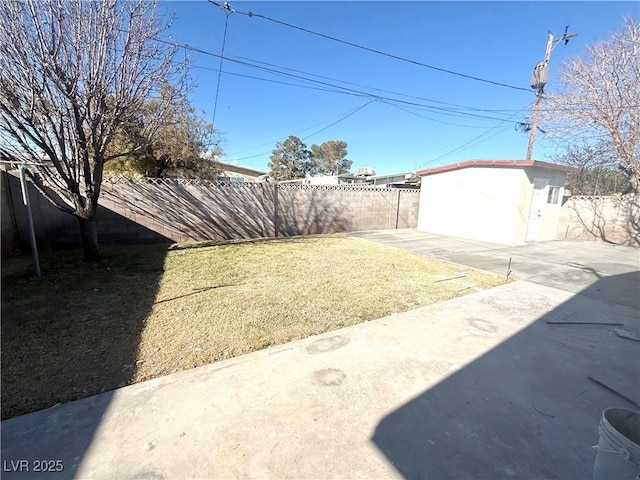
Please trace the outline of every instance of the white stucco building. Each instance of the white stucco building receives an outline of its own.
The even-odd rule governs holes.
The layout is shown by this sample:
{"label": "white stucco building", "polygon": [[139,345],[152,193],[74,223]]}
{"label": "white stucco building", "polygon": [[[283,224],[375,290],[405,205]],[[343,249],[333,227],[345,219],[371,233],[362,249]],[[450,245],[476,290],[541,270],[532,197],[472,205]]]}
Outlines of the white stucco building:
{"label": "white stucco building", "polygon": [[421,194],[417,230],[508,245],[520,245],[527,242],[555,240],[567,173],[577,171],[577,168],[531,160],[470,160],[465,162],[428,169],[417,172],[421,179]]}
{"label": "white stucco building", "polygon": [[218,162],[218,167],[220,171],[218,177],[218,181],[233,182],[256,182],[261,177],[267,175],[267,173],[253,169],[229,163]]}

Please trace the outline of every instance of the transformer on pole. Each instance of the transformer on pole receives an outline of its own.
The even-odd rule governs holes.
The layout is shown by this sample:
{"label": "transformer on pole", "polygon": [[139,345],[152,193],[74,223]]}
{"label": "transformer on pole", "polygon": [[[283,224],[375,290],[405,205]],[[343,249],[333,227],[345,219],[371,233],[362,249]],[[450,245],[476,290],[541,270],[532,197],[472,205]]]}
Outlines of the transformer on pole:
{"label": "transformer on pole", "polygon": [[560,38],[555,38],[553,34],[549,31],[544,60],[537,63],[534,68],[531,80],[531,88],[535,90],[536,100],[530,130],[530,134],[526,156],[526,160],[530,160],[532,155],[536,132],[540,108],[540,104],[548,78],[548,69],[550,57],[552,51],[557,42],[564,40],[565,46],[571,38],[577,36],[577,33],[567,34],[568,28],[566,25],[564,34]]}

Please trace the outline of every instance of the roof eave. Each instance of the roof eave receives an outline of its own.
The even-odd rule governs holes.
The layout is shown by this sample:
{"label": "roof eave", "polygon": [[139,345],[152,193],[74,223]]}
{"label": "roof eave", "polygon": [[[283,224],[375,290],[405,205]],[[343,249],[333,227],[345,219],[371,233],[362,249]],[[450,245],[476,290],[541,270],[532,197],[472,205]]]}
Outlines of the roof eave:
{"label": "roof eave", "polygon": [[580,168],[535,160],[477,160],[475,159],[448,165],[417,171],[415,175],[422,177],[432,174],[472,167],[496,167],[517,168],[536,167],[569,172],[578,172]]}

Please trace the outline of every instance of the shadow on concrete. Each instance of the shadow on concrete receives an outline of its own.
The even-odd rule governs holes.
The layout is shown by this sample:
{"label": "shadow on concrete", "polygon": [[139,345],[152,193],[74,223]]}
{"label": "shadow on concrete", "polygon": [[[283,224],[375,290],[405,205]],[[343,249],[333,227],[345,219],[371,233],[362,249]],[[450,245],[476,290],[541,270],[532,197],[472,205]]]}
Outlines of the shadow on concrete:
{"label": "shadow on concrete", "polygon": [[[625,324],[622,328],[636,332],[640,331],[638,308],[608,303],[606,293],[625,284],[637,285],[637,272],[602,278],[516,334],[382,419],[377,426],[372,441],[404,478],[591,478],[595,453],[591,446],[598,442],[598,425],[603,408],[618,406],[638,410],[640,386],[640,343],[618,337],[613,326],[577,325],[550,325],[545,322],[616,322]],[[468,318],[468,323],[483,337],[497,330],[490,318]],[[602,380],[630,401],[590,380],[590,376]],[[519,313],[513,310],[514,322]]]}
{"label": "shadow on concrete", "polygon": [[[43,277],[39,280],[33,278],[30,263],[24,259],[5,259],[2,265],[2,326],[1,349],[2,371],[2,478],[10,478],[14,474],[21,479],[49,475],[33,471],[37,460],[62,460],[64,469],[59,478],[72,478],[82,459],[98,431],[102,417],[108,408],[115,389],[131,383],[137,367],[138,347],[146,318],[153,307],[164,270],[167,245],[152,245],[141,247],[123,247],[103,250],[104,260],[97,264],[81,264],[76,250],[51,252],[41,257]],[[50,415],[56,405],[83,398],[72,414]],[[35,451],[29,448],[29,436],[38,431],[37,437],[48,437],[46,451]],[[18,433],[7,438],[6,429],[16,421],[22,423]],[[71,430],[70,441],[59,442],[57,433]]]}

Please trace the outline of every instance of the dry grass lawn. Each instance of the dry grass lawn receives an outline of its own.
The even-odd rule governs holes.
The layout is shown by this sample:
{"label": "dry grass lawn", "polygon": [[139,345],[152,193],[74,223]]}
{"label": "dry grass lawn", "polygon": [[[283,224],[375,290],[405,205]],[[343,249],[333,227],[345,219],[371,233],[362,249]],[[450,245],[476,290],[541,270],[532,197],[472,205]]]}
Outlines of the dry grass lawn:
{"label": "dry grass lawn", "polygon": [[504,283],[502,277],[347,236],[333,235],[204,246],[174,245],[137,246],[105,249],[105,260],[97,265],[80,265],[77,252],[51,252],[42,257],[43,279],[33,279],[28,259],[8,259],[2,263],[2,419],[241,354],[272,345],[434,303]]}

